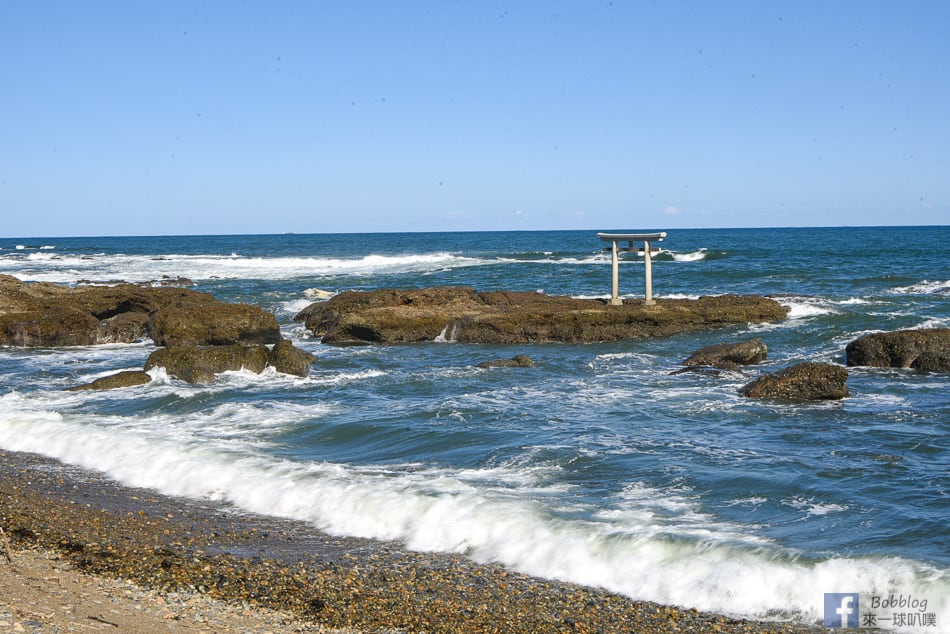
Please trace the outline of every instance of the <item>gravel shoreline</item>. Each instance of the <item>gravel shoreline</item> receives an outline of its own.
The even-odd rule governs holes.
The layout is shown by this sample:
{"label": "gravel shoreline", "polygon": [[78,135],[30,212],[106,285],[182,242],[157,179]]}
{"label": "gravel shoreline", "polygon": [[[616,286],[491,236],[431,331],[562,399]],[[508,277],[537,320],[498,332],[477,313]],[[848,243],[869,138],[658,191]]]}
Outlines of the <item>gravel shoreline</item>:
{"label": "gravel shoreline", "polygon": [[[456,555],[410,552],[393,543],[328,536],[303,523],[235,512],[225,505],[167,497],[148,490],[124,487],[91,472],[33,454],[0,452],[0,527],[10,546],[12,562],[3,556],[7,549],[0,539],[0,594],[0,627],[22,632],[113,631],[317,632],[322,631],[398,633],[407,632],[600,632],[742,632],[747,633],[824,632],[820,627],[776,622],[747,621],[639,601],[595,589],[513,573],[499,566],[478,564]],[[25,589],[60,602],[55,615],[23,605]],[[95,585],[104,613],[79,613],[100,607],[77,596],[65,596],[64,583],[88,590]],[[70,612],[62,606],[71,606],[76,627],[59,618]]]}

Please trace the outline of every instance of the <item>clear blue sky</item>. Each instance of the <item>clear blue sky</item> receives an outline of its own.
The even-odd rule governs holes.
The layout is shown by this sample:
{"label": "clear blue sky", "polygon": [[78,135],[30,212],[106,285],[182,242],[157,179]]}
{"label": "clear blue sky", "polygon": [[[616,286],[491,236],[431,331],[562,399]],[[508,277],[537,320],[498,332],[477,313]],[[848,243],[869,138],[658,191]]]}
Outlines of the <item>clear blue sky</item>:
{"label": "clear blue sky", "polygon": [[0,0],[0,235],[10,237],[87,235],[551,229],[630,229],[697,227],[946,224],[950,218],[950,1],[694,2],[301,2],[290,1],[174,2]]}

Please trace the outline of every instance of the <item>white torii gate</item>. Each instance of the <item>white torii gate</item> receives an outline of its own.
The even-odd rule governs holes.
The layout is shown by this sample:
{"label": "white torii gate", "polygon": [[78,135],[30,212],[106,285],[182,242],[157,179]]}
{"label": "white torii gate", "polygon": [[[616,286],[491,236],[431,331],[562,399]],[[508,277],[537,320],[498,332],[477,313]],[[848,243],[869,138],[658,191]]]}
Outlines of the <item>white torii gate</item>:
{"label": "white torii gate", "polygon": [[[638,249],[632,245],[634,241],[644,241],[645,281],[645,305],[655,305],[652,294],[652,257],[650,241],[661,241],[667,236],[666,232],[658,232],[656,233],[639,233],[621,234],[601,233],[597,234],[600,239],[611,242],[612,262],[612,287],[610,305],[622,305],[622,301],[619,297],[619,251],[633,251]],[[627,247],[618,247],[618,242],[623,241],[629,242]]]}

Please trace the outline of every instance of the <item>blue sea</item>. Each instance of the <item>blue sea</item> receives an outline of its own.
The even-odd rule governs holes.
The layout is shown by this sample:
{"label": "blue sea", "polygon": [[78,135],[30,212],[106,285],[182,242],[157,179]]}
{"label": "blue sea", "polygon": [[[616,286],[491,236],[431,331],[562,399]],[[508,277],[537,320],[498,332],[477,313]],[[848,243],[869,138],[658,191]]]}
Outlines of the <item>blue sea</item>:
{"label": "blue sea", "polygon": [[[808,403],[744,399],[736,390],[754,377],[806,360],[844,364],[844,346],[866,333],[950,325],[950,227],[941,227],[670,230],[652,264],[656,297],[692,297],[729,293],[772,295],[791,310],[786,320],[655,339],[600,344],[492,346],[455,343],[446,335],[426,344],[335,347],[323,344],[291,318],[316,299],[345,290],[454,285],[606,298],[610,291],[610,257],[594,231],[0,239],[0,272],[28,280],[74,285],[83,280],[147,282],[180,275],[223,300],[255,303],[277,314],[284,336],[318,357],[308,378],[232,371],[200,387],[170,378],[159,368],[145,386],[101,392],[63,392],[63,388],[143,365],[154,343],[55,349],[0,349],[0,449],[36,452],[99,471],[120,482],[180,496],[222,500],[241,510],[303,520],[331,534],[394,540],[413,550],[454,552],[538,576],[604,588],[630,597],[748,617],[821,622],[824,593],[859,593],[866,604],[873,596],[915,599],[918,605],[879,613],[916,612],[924,600],[931,618],[921,631],[950,633],[950,375],[901,369],[849,368],[850,399]],[[753,338],[765,340],[770,358],[742,375],[670,374],[698,347]],[[624,253],[620,267],[620,292],[626,299],[643,297],[643,255]],[[533,358],[534,368],[476,368],[477,363],[520,354]]]}

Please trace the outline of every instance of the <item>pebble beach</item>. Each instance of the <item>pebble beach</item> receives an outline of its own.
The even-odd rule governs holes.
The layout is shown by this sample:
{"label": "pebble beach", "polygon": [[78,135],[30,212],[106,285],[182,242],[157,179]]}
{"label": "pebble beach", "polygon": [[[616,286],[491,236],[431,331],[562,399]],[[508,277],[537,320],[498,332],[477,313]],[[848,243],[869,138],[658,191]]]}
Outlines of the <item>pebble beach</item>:
{"label": "pebble beach", "polygon": [[0,582],[0,631],[50,633],[100,631],[161,632],[743,632],[819,632],[820,628],[788,623],[748,621],[632,600],[591,588],[535,578],[453,555],[410,552],[393,543],[328,536],[302,523],[252,515],[209,502],[171,498],[146,490],[123,487],[88,471],[32,454],[0,451],[0,526],[3,530]]}

